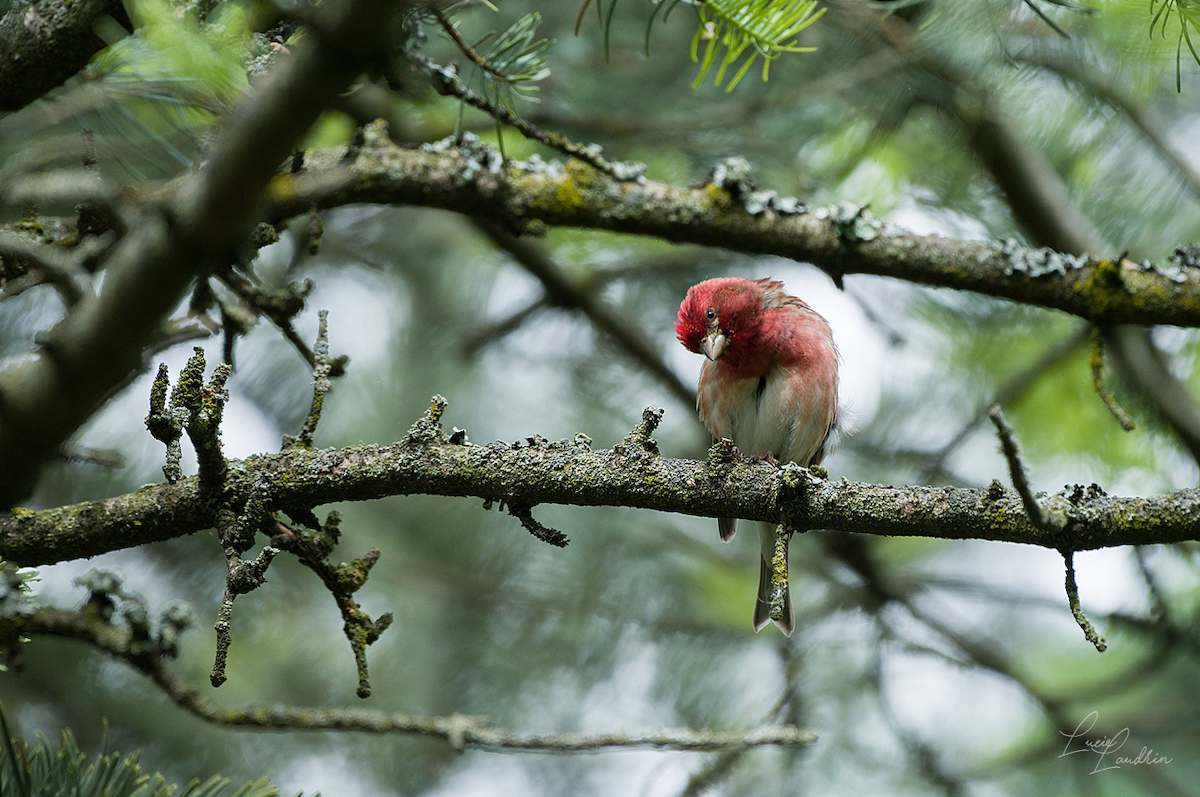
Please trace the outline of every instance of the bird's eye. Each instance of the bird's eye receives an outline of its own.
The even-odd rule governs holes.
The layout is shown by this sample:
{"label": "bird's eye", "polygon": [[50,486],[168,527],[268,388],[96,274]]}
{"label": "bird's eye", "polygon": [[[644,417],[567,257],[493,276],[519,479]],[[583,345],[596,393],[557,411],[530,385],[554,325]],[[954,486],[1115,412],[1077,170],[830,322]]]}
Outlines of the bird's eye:
{"label": "bird's eye", "polygon": [[707,308],[705,315],[707,320],[712,321],[716,319],[717,314],[713,308]]}

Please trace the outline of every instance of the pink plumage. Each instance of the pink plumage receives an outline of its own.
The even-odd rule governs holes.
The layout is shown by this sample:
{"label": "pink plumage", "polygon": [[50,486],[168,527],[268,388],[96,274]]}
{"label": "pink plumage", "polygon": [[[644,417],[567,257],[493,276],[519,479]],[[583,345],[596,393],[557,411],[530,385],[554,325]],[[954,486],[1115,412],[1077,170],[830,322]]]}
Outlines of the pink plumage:
{"label": "pink plumage", "polygon": [[[731,277],[706,280],[690,288],[680,307],[676,328],[678,338],[688,350],[707,355],[699,379],[697,406],[701,418],[714,437],[731,439],[742,453],[807,466],[817,465],[835,448],[838,435],[838,354],[827,321],[798,298],[786,294],[781,282]],[[770,620],[771,566],[776,534],[774,524],[760,523],[761,562],[759,588],[753,623],[757,632]],[[795,629],[790,594],[785,594],[784,617],[775,622],[787,636]],[[736,531],[736,518],[718,521],[722,539],[728,541]]]}

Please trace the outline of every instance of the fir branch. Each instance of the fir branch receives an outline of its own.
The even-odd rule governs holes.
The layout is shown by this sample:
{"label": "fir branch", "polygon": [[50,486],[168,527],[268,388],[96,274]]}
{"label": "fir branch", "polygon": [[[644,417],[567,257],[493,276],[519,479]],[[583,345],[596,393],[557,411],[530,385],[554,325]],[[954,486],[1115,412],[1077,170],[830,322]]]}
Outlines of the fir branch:
{"label": "fir branch", "polygon": [[[747,56],[726,87],[726,91],[731,91],[760,56],[763,60],[763,81],[767,82],[770,63],[784,52],[812,52],[817,48],[800,46],[795,43],[795,36],[818,19],[825,11],[816,9],[816,0],[709,0],[697,6],[700,24],[692,42],[692,59],[701,62],[701,69],[692,88],[698,88],[714,63],[720,58],[720,65],[713,83],[720,87],[728,68],[732,66],[749,50]],[[707,41],[702,60],[698,54],[700,41]]]}

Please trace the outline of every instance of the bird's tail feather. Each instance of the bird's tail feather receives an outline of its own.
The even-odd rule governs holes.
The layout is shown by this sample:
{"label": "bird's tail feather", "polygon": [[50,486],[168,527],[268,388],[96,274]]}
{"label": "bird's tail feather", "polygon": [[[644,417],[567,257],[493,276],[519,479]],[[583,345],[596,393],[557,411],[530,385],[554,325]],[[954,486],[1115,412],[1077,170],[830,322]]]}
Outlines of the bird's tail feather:
{"label": "bird's tail feather", "polygon": [[728,542],[736,535],[738,518],[718,518],[718,526],[720,537],[723,542]]}

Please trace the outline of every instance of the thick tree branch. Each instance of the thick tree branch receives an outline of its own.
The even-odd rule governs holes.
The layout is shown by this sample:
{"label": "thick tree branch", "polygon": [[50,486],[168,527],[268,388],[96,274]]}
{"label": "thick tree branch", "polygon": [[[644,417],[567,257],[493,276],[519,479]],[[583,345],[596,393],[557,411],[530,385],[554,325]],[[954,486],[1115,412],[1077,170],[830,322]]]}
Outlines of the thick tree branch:
{"label": "thick tree branch", "polygon": [[59,85],[87,65],[93,55],[105,46],[105,42],[95,33],[95,24],[102,16],[111,16],[127,28],[132,27],[121,0],[77,0],[70,2],[55,0],[37,0],[37,2],[13,2],[0,21],[0,107],[0,111],[14,111],[32,102]]}
{"label": "thick tree branch", "polygon": [[723,187],[711,184],[691,189],[654,181],[620,182],[577,162],[560,165],[510,163],[507,173],[476,149],[405,149],[395,145],[377,128],[369,130],[361,155],[349,168],[341,164],[341,151],[308,152],[306,172],[277,194],[276,213],[284,217],[301,213],[314,205],[325,208],[362,202],[434,207],[495,219],[518,231],[543,223],[648,235],[671,241],[703,244],[751,254],[772,254],[812,263],[835,277],[851,273],[875,274],[931,285],[962,289],[1065,311],[1097,323],[1160,323],[1200,327],[1200,271],[1145,267],[1126,261],[1080,259],[1049,250],[1024,247],[1012,241],[963,241],[913,235],[863,214],[843,214],[839,210],[787,213],[751,207]]}
{"label": "thick tree branch", "polygon": [[[796,467],[732,461],[718,455],[704,461],[664,458],[648,447],[626,443],[594,452],[585,436],[553,443],[537,438],[528,447],[501,443],[479,446],[450,443],[437,420],[445,403],[440,398],[402,441],[388,446],[365,445],[315,451],[293,448],[281,453],[230,462],[224,494],[226,507],[254,506],[256,512],[306,511],[323,504],[409,494],[468,496],[520,505],[624,506],[711,517],[730,516],[774,522],[784,519],[799,527],[899,536],[1006,541],[1074,551],[1125,545],[1200,540],[1200,490],[1185,490],[1149,498],[1111,498],[1098,489],[1071,488],[1051,499],[1062,523],[1042,530],[1029,523],[1019,496],[994,482],[988,489],[897,487],[830,480]],[[25,567],[100,554],[190,534],[217,525],[216,510],[203,494],[196,476],[113,498],[37,511],[18,509],[0,518],[0,557]]]}

